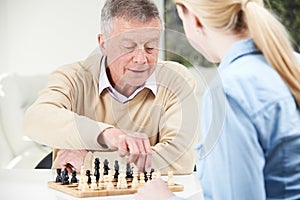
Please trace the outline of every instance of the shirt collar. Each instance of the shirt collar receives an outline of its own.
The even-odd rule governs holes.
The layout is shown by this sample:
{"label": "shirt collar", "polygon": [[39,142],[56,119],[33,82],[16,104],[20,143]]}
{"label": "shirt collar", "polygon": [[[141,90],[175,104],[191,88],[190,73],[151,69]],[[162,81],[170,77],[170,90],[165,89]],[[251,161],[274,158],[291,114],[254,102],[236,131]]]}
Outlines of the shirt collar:
{"label": "shirt collar", "polygon": [[247,54],[260,53],[260,51],[256,46],[252,38],[247,38],[249,39],[241,40],[239,41],[234,43],[231,47],[229,51],[225,57],[221,62],[219,66],[219,70],[223,70],[227,66],[238,58]]}
{"label": "shirt collar", "polygon": [[146,81],[144,85],[136,89],[133,94],[128,97],[125,96],[115,90],[109,81],[106,70],[106,57],[102,57],[100,64],[99,86],[99,95],[104,91],[102,90],[107,89],[112,97],[116,99],[118,101],[122,103],[125,103],[129,101],[134,98],[137,94],[145,88],[149,88],[156,97],[157,90],[157,87],[155,73],[154,71]]}

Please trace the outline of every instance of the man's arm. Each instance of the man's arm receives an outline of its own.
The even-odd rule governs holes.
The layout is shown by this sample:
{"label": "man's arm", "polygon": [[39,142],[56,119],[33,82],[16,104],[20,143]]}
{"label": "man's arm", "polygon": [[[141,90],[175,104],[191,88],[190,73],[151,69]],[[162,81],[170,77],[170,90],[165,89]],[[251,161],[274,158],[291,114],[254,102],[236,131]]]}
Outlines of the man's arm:
{"label": "man's arm", "polygon": [[24,120],[24,129],[26,134],[32,139],[42,144],[61,149],[104,149],[97,141],[97,138],[100,133],[107,128],[112,127],[111,125],[95,121],[90,117],[77,114],[74,110],[79,102],[78,101],[79,89],[85,83],[80,81],[76,74],[80,70],[80,66],[69,66],[58,70],[49,76],[48,83],[45,89],[42,90],[37,100],[26,112]]}
{"label": "man's arm", "polygon": [[[157,84],[162,86],[163,90],[158,90],[157,96],[162,95],[164,96],[164,100],[162,103],[163,114],[160,120],[159,135],[159,142],[152,147],[153,153],[153,168],[160,169],[162,173],[166,173],[170,170],[174,171],[174,174],[188,174],[192,173],[195,165],[196,155],[194,148],[200,137],[200,100],[196,94],[197,86],[196,81],[192,75],[184,66],[171,62],[165,62],[166,64],[162,67],[158,73]],[[161,91],[164,94],[160,94]]]}

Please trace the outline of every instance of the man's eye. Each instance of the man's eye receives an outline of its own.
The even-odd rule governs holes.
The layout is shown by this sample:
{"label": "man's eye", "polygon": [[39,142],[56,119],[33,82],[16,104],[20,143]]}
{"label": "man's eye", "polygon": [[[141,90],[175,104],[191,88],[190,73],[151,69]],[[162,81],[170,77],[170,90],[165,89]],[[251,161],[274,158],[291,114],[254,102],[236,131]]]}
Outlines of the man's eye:
{"label": "man's eye", "polygon": [[133,51],[135,47],[131,46],[124,46],[124,50],[125,49],[128,51]]}
{"label": "man's eye", "polygon": [[149,53],[153,52],[155,48],[150,47],[146,47],[146,51]]}

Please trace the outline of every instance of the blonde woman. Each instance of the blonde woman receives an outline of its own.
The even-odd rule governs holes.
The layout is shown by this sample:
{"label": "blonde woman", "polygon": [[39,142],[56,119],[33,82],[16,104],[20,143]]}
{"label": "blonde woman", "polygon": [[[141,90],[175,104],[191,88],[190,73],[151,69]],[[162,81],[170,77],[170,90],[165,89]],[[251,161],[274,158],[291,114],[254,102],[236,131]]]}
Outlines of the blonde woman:
{"label": "blonde woman", "polygon": [[[217,199],[236,200],[247,199],[251,200],[274,199],[300,199],[300,72],[299,64],[300,56],[294,52],[286,31],[282,24],[264,6],[262,0],[175,0],[179,16],[182,19],[186,35],[192,46],[210,61],[216,63],[220,63],[218,69],[222,82],[225,98],[225,114],[223,128],[213,149],[204,159],[200,158],[197,164],[200,182],[202,186],[205,199]],[[138,192],[135,199],[147,199],[147,194],[155,194],[158,199],[176,198],[161,181],[157,180],[150,183]],[[204,112],[206,116],[213,115],[209,103],[215,91],[210,90],[204,97]],[[212,117],[203,118],[203,134],[208,136],[209,128],[218,122]],[[200,156],[203,150],[203,139],[198,146],[198,152]]]}

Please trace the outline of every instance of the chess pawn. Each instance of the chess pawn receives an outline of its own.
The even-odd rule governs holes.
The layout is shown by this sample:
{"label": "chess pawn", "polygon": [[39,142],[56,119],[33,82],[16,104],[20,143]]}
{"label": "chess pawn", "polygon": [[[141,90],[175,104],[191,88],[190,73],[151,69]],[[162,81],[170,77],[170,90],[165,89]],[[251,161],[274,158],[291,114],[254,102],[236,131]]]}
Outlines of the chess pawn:
{"label": "chess pawn", "polygon": [[76,177],[76,170],[72,170],[72,174],[71,183],[77,183],[78,181]]}
{"label": "chess pawn", "polygon": [[107,187],[109,180],[109,176],[108,175],[104,175],[104,188],[108,188]]}
{"label": "chess pawn", "polygon": [[144,173],[140,173],[139,187],[140,186],[144,186],[145,184],[145,180]]}
{"label": "chess pawn", "polygon": [[82,184],[82,189],[83,191],[87,191],[89,189],[88,180],[89,179],[86,175],[83,179],[84,179],[83,186]]}
{"label": "chess pawn", "polygon": [[126,171],[121,170],[123,171],[120,171],[118,178],[117,187],[119,189],[126,189],[128,188],[127,183],[125,172]]}
{"label": "chess pawn", "polygon": [[96,181],[97,177],[96,176],[92,176],[91,179],[91,185],[90,186],[92,190],[98,189],[97,188],[97,182]]}
{"label": "chess pawn", "polygon": [[171,186],[175,184],[173,180],[173,171],[168,171],[168,185]]}
{"label": "chess pawn", "polygon": [[87,182],[89,185],[91,182],[91,175],[90,170],[86,170]]}
{"label": "chess pawn", "polygon": [[157,178],[157,172],[153,172],[152,175],[151,181],[152,180],[156,180]]}
{"label": "chess pawn", "polygon": [[105,188],[104,185],[104,175],[103,170],[104,172],[103,168],[100,168],[100,178],[98,182],[98,188],[100,189],[104,189]]}
{"label": "chess pawn", "polygon": [[108,190],[113,190],[114,188],[113,182],[113,178],[111,170],[109,170],[108,177],[108,182],[106,188]]}
{"label": "chess pawn", "polygon": [[134,171],[136,172],[133,172],[133,176],[132,185],[131,184],[132,189],[134,189],[138,188],[139,184],[138,177],[138,172]]}

